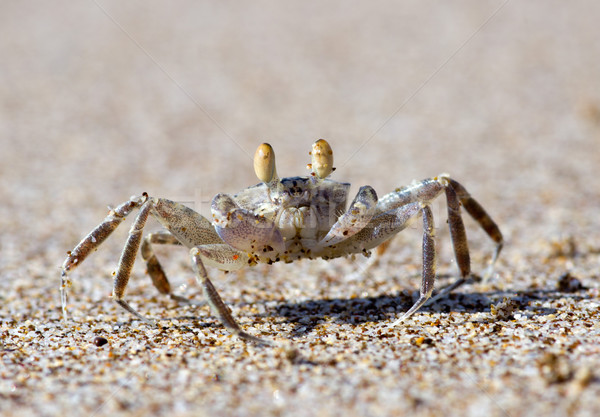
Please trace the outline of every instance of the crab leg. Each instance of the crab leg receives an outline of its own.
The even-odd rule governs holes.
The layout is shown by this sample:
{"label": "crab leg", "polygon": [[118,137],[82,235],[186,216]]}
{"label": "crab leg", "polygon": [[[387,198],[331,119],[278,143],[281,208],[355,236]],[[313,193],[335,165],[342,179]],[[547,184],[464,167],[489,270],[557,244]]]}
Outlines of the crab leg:
{"label": "crab leg", "polygon": [[433,216],[430,206],[420,202],[413,202],[375,216],[369,224],[353,237],[340,243],[342,252],[348,250],[353,251],[362,244],[366,248],[376,247],[381,241],[386,241],[392,236],[410,225],[421,215],[423,216],[423,239],[422,250],[423,256],[422,279],[419,299],[415,303],[403,316],[391,325],[394,326],[410,317],[425,304],[433,292],[436,272],[435,230]]}
{"label": "crab leg", "polygon": [[183,244],[173,235],[169,231],[162,230],[148,234],[142,241],[140,252],[146,264],[146,270],[151,279],[153,284],[161,294],[167,295],[172,299],[178,302],[186,304],[193,304],[189,299],[172,293],[172,288],[166,275],[152,248],[152,244],[164,244],[177,245],[181,246]]}
{"label": "crab leg", "polygon": [[434,223],[432,212],[429,206],[425,206],[421,209],[423,216],[423,239],[422,254],[423,258],[422,275],[422,280],[419,299],[415,303],[403,316],[390,325],[395,326],[410,317],[424,305],[433,293],[436,270],[435,232]]}
{"label": "crab leg", "polygon": [[255,262],[253,257],[249,257],[247,253],[237,250],[226,244],[208,244],[196,246],[202,256],[205,265],[216,268],[223,271],[235,271]]}
{"label": "crab leg", "polygon": [[152,201],[144,203],[129,232],[128,238],[120,258],[115,274],[113,288],[113,298],[115,302],[135,316],[149,324],[154,325],[154,322],[144,317],[129,305],[124,299],[125,290],[128,283],[135,260],[137,251],[139,249],[142,237],[143,229],[150,213],[152,206]]}
{"label": "crab leg", "polygon": [[499,228],[478,202],[472,198],[463,186],[456,181],[448,178],[449,184],[445,189],[448,209],[448,221],[452,243],[460,273],[460,278],[450,285],[446,287],[433,297],[429,302],[434,302],[444,297],[452,291],[465,283],[471,275],[469,249],[464,224],[460,212],[461,203],[466,210],[478,223],[496,244],[495,250],[488,268],[483,276],[486,278],[492,273],[494,265],[503,246],[503,238]]}
{"label": "crab leg", "polygon": [[69,253],[62,266],[60,294],[61,292],[61,301],[64,320],[67,320],[66,303],[67,305],[67,291],[70,286],[70,282],[68,278],[68,273],[76,268],[88,255],[96,250],[121,223],[133,209],[142,205],[149,198],[145,192],[141,197],[134,197],[114,209],[111,209],[107,217],[93,230]]}
{"label": "crab leg", "polygon": [[[151,278],[155,287],[162,293],[179,302],[190,304],[195,304],[186,298],[172,293],[170,284],[165,273],[152,248],[152,244],[161,244],[184,245],[191,247],[199,245],[223,247],[222,241],[214,231],[209,221],[189,208],[178,203],[164,199],[153,199],[153,209],[150,213],[170,231],[164,230],[148,234],[143,240],[141,246],[141,254],[147,265],[147,271]],[[206,256],[216,256],[215,260],[205,258],[205,262],[222,270],[234,270],[246,265],[242,258],[243,253],[227,247],[212,251]]]}
{"label": "crab leg", "polygon": [[166,199],[158,198],[154,198],[152,214],[181,244],[189,248],[202,244],[223,243],[215,231],[210,221],[195,211],[181,204]]}
{"label": "crab leg", "polygon": [[217,291],[208,277],[206,270],[202,261],[202,251],[200,247],[190,249],[190,254],[192,259],[192,263],[196,278],[202,289],[204,296],[208,303],[213,313],[224,326],[234,334],[247,341],[265,345],[271,345],[272,343],[252,335],[242,330],[231,314],[229,309],[222,300]]}
{"label": "crab leg", "polygon": [[[470,258],[467,237],[460,209],[461,205],[478,223],[490,238],[497,244],[488,271],[490,271],[502,248],[503,238],[499,228],[478,202],[474,200],[462,185],[444,174],[434,178],[428,179],[383,196],[377,203],[377,211],[369,223],[354,235],[332,247],[334,255],[338,253],[351,253],[373,248],[379,244],[388,241],[392,236],[408,226],[418,214],[422,214],[424,223],[423,252],[423,278],[420,298],[410,310],[394,323],[395,325],[411,316],[425,303],[434,301],[446,295],[466,282],[471,276]],[[448,222],[454,252],[460,276],[458,280],[447,287],[434,297],[430,299],[433,289],[433,281],[435,277],[435,252],[433,238],[433,220],[429,204],[444,191],[447,200]]]}
{"label": "crab leg", "polygon": [[[63,265],[61,293],[63,302],[63,311],[66,319],[66,291],[68,284],[67,273],[76,267],[108,237],[134,208],[140,207],[140,211],[134,221],[114,275],[113,298],[119,305],[139,319],[151,325],[155,323],[141,315],[124,300],[125,292],[135,260],[137,251],[141,247],[142,257],[147,261],[148,271],[154,284],[161,293],[169,295],[179,301],[188,300],[173,295],[167,278],[151,247],[151,243],[183,245],[194,248],[194,266],[199,271],[200,281],[204,294],[223,324],[244,339],[262,343],[267,343],[244,332],[237,325],[208,279],[204,266],[204,262],[224,270],[234,270],[245,266],[248,261],[244,252],[238,251],[223,243],[207,219],[183,205],[164,199],[149,198],[146,193],[141,197],[133,198],[110,212],[106,219],[83,239],[69,255]],[[143,228],[151,214],[169,230],[150,234],[142,241]]]}
{"label": "crab leg", "polygon": [[150,233],[143,239],[140,252],[147,266],[147,274],[151,277],[153,284],[161,294],[172,296],[171,291],[171,286],[161,265],[152,248],[152,244],[164,244],[181,245],[177,238],[167,231],[157,231],[159,232]]}
{"label": "crab leg", "polygon": [[62,266],[63,276],[78,266],[88,255],[96,250],[120,224],[134,208],[141,206],[146,200],[148,196],[145,194],[140,197],[134,197],[110,211],[106,218],[93,230],[69,253]]}
{"label": "crab leg", "polygon": [[466,232],[460,211],[460,203],[456,193],[453,187],[450,186],[445,188],[447,202],[448,222],[452,244],[460,275],[460,278],[448,286],[444,288],[432,298],[428,301],[432,303],[444,297],[452,291],[465,283],[471,275],[470,257]]}
{"label": "crab leg", "polygon": [[[141,250],[142,258],[146,261],[147,271],[151,278],[154,285],[161,294],[167,295],[176,301],[191,304],[192,302],[186,298],[176,295],[171,292],[171,286],[165,273],[152,248],[152,244],[160,244],[183,245],[175,236],[166,230],[162,230],[148,234],[142,241]],[[205,264],[223,271],[230,271],[237,270],[247,265],[248,262],[246,253],[236,250],[225,244],[203,244],[199,242],[199,248]]]}
{"label": "crab leg", "polygon": [[[245,253],[237,250],[224,243],[215,233],[207,220],[186,207],[168,200],[156,199],[153,202],[153,209],[151,213],[164,225],[169,229],[170,233],[163,232],[147,239],[149,241],[155,240],[155,243],[181,243],[192,246],[190,252],[193,268],[206,300],[209,304],[212,311],[223,325],[242,339],[262,344],[269,344],[269,343],[245,332],[238,325],[209,279],[206,271],[205,263],[223,270],[237,270],[247,265],[247,259]],[[146,247],[142,246],[142,251],[150,261],[148,265],[153,264],[151,250],[148,244]],[[139,317],[134,311],[121,304],[129,311]],[[156,265],[162,270],[156,259]]]}
{"label": "crab leg", "polygon": [[450,185],[455,192],[461,204],[470,215],[484,230],[492,240],[496,243],[496,247],[490,263],[489,273],[490,273],[503,247],[503,237],[501,232],[496,224],[482,206],[474,199],[471,196],[463,186],[455,180],[448,178]]}

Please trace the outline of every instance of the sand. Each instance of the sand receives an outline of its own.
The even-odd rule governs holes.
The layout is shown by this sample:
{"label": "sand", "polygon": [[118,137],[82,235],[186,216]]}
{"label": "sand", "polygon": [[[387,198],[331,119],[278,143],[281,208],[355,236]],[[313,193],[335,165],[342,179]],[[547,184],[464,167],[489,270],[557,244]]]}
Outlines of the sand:
{"label": "sand", "polygon": [[[4,416],[160,415],[177,416],[388,416],[600,416],[599,274],[600,256],[600,148],[600,43],[597,38],[600,3],[537,1],[500,1],[422,2],[233,3],[175,2],[5,2],[0,8],[0,202],[0,414]],[[327,137],[335,153],[334,179],[374,187],[380,195],[417,180],[447,172],[460,181],[494,218],[505,236],[506,246],[489,280],[467,284],[394,329],[388,326],[414,303],[420,283],[422,225],[418,223],[397,236],[376,266],[365,271],[366,258],[305,261],[254,267],[229,275],[211,268],[209,276],[245,331],[279,343],[276,347],[255,346],[231,336],[204,305],[183,305],[157,293],[138,260],[127,290],[127,300],[145,316],[157,319],[161,327],[151,328],[111,301],[111,277],[130,226],[130,219],[71,275],[67,323],[63,322],[59,293],[61,265],[68,251],[115,206],[142,192],[179,201],[209,216],[212,196],[219,192],[233,193],[256,183],[251,157],[258,143],[269,141],[275,149],[280,176],[305,175],[312,141]],[[199,303],[203,299],[184,249],[163,246],[156,250],[177,293]],[[446,224],[444,199],[433,202],[438,248],[438,288],[453,282],[457,274]],[[466,221],[474,273],[482,274],[494,245],[471,219]],[[153,219],[146,230],[161,229]]]}

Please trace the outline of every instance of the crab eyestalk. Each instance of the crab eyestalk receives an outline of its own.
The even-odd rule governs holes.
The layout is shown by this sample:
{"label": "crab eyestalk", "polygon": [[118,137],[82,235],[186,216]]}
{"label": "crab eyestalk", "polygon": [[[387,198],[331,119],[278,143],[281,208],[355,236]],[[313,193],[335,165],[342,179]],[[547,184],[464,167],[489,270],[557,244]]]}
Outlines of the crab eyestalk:
{"label": "crab eyestalk", "polygon": [[333,166],[333,152],[331,147],[327,141],[323,139],[318,139],[312,146],[312,151],[309,153],[312,158],[312,163],[307,165],[307,168],[312,170],[311,175],[319,180],[324,179],[330,175],[335,169]]}
{"label": "crab eyestalk", "polygon": [[262,143],[257,149],[254,156],[254,167],[255,173],[260,180],[268,186],[271,191],[275,191],[279,183],[279,178],[276,171],[275,156],[274,151],[271,145],[267,143]]}

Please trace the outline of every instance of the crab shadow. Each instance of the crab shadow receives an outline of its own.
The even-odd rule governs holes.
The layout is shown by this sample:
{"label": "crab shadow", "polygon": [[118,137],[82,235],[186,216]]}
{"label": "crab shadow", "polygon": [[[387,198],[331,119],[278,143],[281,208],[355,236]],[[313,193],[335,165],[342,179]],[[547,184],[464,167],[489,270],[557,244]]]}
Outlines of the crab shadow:
{"label": "crab shadow", "polygon": [[[412,294],[408,290],[396,295],[382,295],[369,297],[333,298],[285,303],[277,305],[274,310],[263,315],[277,315],[283,317],[285,322],[294,324],[294,329],[289,333],[292,338],[300,337],[311,332],[320,325],[326,323],[350,324],[373,323],[388,321],[398,318],[413,305],[417,298],[416,292]],[[535,301],[544,302],[556,300],[567,297],[573,300],[578,301],[590,298],[589,294],[580,294],[583,290],[565,293],[554,289],[535,289],[537,290],[476,292],[452,293],[445,297],[422,307],[417,313],[449,313],[453,312],[464,313],[489,313],[489,320],[498,320],[490,311],[492,305],[502,302],[505,297],[515,304],[514,312],[538,316],[558,313],[558,309],[531,305]]]}
{"label": "crab shadow", "polygon": [[[405,290],[395,295],[382,295],[361,297],[310,299],[297,302],[283,302],[274,306],[270,305],[264,313],[258,313],[253,316],[261,319],[277,317],[283,318],[283,322],[294,326],[289,335],[293,339],[313,332],[318,326],[327,323],[358,325],[364,323],[374,323],[392,321],[399,317],[411,307],[418,298],[418,291]],[[466,285],[460,289],[464,292],[454,292],[443,298],[426,304],[417,313],[437,314],[442,313],[488,313],[490,320],[498,320],[490,311],[492,305],[500,303],[506,298],[514,303],[514,312],[534,316],[557,314],[558,309],[539,306],[532,304],[536,302],[543,303],[565,298],[580,301],[591,297],[583,287],[574,291],[561,291],[555,288],[528,289],[522,290],[477,292]],[[178,320],[191,321],[188,326],[199,328],[210,328],[222,326],[218,322],[191,314],[159,319],[163,322]],[[205,305],[201,302],[192,304],[198,306]],[[257,304],[268,303],[257,300]]]}

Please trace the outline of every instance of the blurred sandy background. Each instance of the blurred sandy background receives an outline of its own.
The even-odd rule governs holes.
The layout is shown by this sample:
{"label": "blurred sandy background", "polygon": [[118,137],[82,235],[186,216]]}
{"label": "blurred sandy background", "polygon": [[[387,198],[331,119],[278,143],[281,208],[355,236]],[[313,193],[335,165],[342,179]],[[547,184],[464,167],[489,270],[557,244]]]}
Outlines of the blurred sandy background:
{"label": "blurred sandy background", "polygon": [[[379,2],[201,2],[107,1],[1,2],[0,7],[0,345],[0,413],[50,415],[386,415],[405,411],[418,415],[559,415],[599,415],[598,315],[600,116],[600,3],[589,1],[539,1]],[[378,337],[376,332],[411,305],[410,295],[419,285],[420,230],[410,230],[397,238],[380,268],[362,280],[343,280],[364,261],[307,262],[256,269],[237,275],[210,272],[223,297],[249,332],[291,339],[308,360],[290,363],[275,350],[263,350],[229,338],[206,309],[183,307],[155,295],[139,261],[129,288],[130,299],[144,314],[164,318],[174,331],[151,331],[112,304],[110,277],[129,226],[125,226],[76,272],[69,306],[73,323],[61,324],[58,299],[59,269],[65,253],[103,218],[107,208],[142,192],[186,202],[205,214],[215,192],[232,192],[256,183],[250,158],[259,142],[269,141],[275,149],[280,176],[304,175],[311,142],[327,137],[336,156],[334,179],[374,186],[380,195],[416,180],[450,171],[486,207],[500,226],[508,242],[491,283],[463,287],[446,305],[426,307],[413,324]],[[164,249],[158,251],[175,283],[188,297],[199,298],[184,252]],[[475,325],[473,337],[461,336],[467,322],[495,326],[484,317],[505,295],[518,300],[520,313],[489,334]],[[433,209],[439,228],[440,274],[455,274],[441,200]],[[493,245],[468,221],[474,269],[478,271]],[[558,277],[568,272],[583,285],[573,293],[556,293]],[[564,365],[564,378],[552,379],[547,371]],[[97,348],[92,340],[99,334],[110,344]],[[344,319],[344,309],[358,319]]]}

